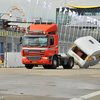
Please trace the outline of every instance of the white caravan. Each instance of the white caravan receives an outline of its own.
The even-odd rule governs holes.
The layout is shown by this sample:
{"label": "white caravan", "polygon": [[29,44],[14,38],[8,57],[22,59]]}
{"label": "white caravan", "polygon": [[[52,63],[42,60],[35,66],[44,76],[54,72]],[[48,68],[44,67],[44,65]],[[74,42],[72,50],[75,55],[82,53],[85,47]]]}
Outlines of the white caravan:
{"label": "white caravan", "polygon": [[100,60],[100,43],[92,37],[90,36],[84,36],[86,37],[81,37],[76,40],[71,47],[67,53],[68,56],[73,56],[74,58],[75,63],[79,65],[80,68],[89,68],[87,67],[92,66],[98,64],[98,63]]}

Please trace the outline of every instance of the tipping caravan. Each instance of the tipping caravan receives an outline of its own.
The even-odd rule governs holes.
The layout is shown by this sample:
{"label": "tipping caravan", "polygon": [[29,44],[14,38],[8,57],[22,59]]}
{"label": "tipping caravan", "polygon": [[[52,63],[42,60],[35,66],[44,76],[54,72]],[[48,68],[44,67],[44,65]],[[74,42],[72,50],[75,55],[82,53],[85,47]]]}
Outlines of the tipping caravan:
{"label": "tipping caravan", "polygon": [[83,36],[85,37],[81,37],[76,40],[75,41],[67,53],[68,57],[69,56],[75,57],[74,58],[75,63],[79,65],[80,68],[89,68],[87,67],[92,66],[98,64],[98,63],[100,60],[100,43],[91,36]]}

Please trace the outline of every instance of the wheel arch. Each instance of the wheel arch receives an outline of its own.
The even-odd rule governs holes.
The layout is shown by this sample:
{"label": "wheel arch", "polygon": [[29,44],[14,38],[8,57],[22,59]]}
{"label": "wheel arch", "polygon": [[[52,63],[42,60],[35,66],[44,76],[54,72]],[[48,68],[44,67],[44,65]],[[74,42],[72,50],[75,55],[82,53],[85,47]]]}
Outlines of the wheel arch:
{"label": "wheel arch", "polygon": [[51,62],[55,56],[56,57],[57,57],[58,60],[58,55],[57,54],[53,54],[55,55],[51,56]]}
{"label": "wheel arch", "polygon": [[58,62],[57,67],[59,66],[58,59],[58,54],[53,54],[55,55],[51,56],[49,60],[52,61],[53,61],[53,58],[56,57],[57,57],[57,64]]}

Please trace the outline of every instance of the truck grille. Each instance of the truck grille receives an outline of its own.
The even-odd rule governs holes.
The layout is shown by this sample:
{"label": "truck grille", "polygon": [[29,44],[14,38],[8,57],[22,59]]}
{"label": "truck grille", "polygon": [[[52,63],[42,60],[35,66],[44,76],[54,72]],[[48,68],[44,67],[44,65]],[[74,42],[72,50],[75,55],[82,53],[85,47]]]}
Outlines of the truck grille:
{"label": "truck grille", "polygon": [[27,56],[28,60],[40,60],[42,58],[39,56],[28,56],[28,58]]}
{"label": "truck grille", "polygon": [[31,50],[24,50],[24,55],[30,56],[31,55],[35,56],[38,55],[38,56],[45,55],[45,51],[41,51]]}

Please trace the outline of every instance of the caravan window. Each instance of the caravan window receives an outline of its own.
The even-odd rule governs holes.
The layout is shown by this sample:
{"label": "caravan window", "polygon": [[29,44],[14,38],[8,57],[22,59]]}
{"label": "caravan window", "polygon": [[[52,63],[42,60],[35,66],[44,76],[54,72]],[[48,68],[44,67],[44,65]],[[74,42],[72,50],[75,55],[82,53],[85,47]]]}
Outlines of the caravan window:
{"label": "caravan window", "polygon": [[72,48],[73,52],[75,53],[84,60],[85,60],[85,59],[87,56],[81,49],[76,46]]}

